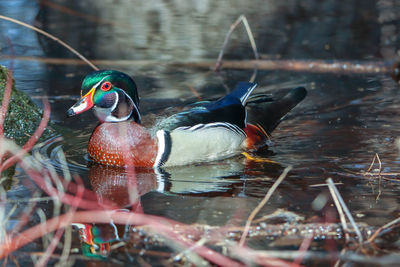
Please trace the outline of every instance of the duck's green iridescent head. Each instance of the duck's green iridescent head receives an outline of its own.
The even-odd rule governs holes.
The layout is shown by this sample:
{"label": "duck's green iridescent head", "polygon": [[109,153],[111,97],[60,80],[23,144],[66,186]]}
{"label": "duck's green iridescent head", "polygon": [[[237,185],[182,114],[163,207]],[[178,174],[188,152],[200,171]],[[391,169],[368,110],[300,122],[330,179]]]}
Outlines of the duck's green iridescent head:
{"label": "duck's green iridescent head", "polygon": [[67,116],[70,117],[84,112],[92,108],[101,122],[117,122],[132,119],[139,123],[141,119],[138,106],[139,106],[139,100],[136,85],[132,78],[126,74],[115,70],[102,70],[93,72],[86,76],[82,83],[81,92],[81,99],[67,111]]}

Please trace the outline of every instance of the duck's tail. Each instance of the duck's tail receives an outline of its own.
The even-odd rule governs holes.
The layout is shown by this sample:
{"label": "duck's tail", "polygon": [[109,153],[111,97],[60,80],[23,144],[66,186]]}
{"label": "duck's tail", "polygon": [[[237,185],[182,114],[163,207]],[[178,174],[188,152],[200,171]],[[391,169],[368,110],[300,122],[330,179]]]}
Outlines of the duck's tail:
{"label": "duck's tail", "polygon": [[306,97],[307,93],[306,89],[303,87],[296,87],[298,88],[291,89],[288,93],[281,97],[272,97],[269,95],[262,94],[251,96],[248,99],[246,104],[247,116],[247,122],[251,124],[259,125],[269,134],[274,130],[283,119],[288,112],[292,109]]}

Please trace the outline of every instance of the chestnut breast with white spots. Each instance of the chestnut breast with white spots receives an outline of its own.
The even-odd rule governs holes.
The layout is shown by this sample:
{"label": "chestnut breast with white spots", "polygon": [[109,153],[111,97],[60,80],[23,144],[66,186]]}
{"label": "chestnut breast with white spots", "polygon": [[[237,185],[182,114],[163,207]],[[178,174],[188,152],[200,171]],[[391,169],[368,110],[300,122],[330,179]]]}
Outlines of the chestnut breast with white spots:
{"label": "chestnut breast with white spots", "polygon": [[156,158],[157,150],[157,141],[151,137],[144,127],[132,121],[124,121],[126,122],[112,123],[102,123],[95,128],[89,141],[88,150],[89,155],[95,162],[107,165],[118,166],[133,166],[152,167]]}

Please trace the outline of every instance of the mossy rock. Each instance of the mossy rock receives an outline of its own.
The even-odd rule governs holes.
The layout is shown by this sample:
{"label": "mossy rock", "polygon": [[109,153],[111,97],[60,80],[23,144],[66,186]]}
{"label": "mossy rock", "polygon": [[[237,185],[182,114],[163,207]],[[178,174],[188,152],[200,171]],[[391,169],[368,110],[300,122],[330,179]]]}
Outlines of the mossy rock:
{"label": "mossy rock", "polygon": [[[14,80],[13,83],[12,90],[7,112],[4,123],[4,133],[5,137],[14,141],[17,145],[22,146],[26,143],[33,134],[39,125],[42,118],[42,112],[24,92],[16,90]],[[4,67],[0,65],[0,106],[2,102],[7,82],[7,76],[8,70]],[[39,140],[43,140],[53,134],[54,131],[48,126]],[[10,178],[14,175],[14,171],[9,171],[11,170],[15,170],[15,168],[11,168],[7,171],[1,173],[1,177],[5,176]],[[9,181],[5,184],[10,184]]]}
{"label": "mossy rock", "polygon": [[[24,92],[16,90],[14,80],[13,82],[12,91],[4,125],[5,136],[13,141],[20,146],[24,145],[35,131],[39,125],[42,118],[42,112]],[[0,65],[0,102],[2,102],[7,81],[7,74],[8,70],[4,67]],[[45,130],[42,138],[50,135],[53,132],[48,126]]]}

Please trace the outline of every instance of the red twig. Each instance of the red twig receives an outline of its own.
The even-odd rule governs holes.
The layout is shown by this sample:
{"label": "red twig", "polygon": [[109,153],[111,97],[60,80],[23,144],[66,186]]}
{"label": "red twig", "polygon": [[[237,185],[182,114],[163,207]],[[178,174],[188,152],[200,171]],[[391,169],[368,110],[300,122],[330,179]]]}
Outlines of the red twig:
{"label": "red twig", "polygon": [[[40,172],[30,167],[22,158],[25,154],[20,154],[17,158],[20,163],[21,168],[25,171],[30,178],[35,182],[37,186],[49,195],[56,198],[63,203],[69,205],[74,205],[74,196],[70,194],[63,192],[59,192],[51,183],[46,181],[44,177],[46,175],[48,175],[47,170],[44,169]],[[109,201],[105,201],[100,204],[97,200],[96,196],[92,191],[85,189],[85,199],[82,199],[79,205],[80,208],[91,210],[108,209],[113,209],[117,207]],[[67,188],[71,189],[72,193],[76,193],[78,189],[77,185],[71,182],[70,181]],[[61,180],[61,176],[57,178]]]}
{"label": "red twig", "polygon": [[[34,226],[23,232],[19,235],[15,237],[7,244],[0,244],[0,258],[2,258],[14,251],[40,237],[61,228],[68,226],[73,222],[86,223],[108,223],[112,220],[116,224],[150,225],[154,231],[172,240],[185,247],[193,246],[193,251],[213,263],[220,266],[240,266],[243,265],[226,257],[204,246],[194,246],[194,242],[188,240],[183,238],[172,230],[171,225],[171,221],[161,217],[141,214],[113,211],[79,211],[74,213],[70,212],[54,218],[52,218],[43,223]],[[174,222],[175,224],[179,224],[178,222]]]}
{"label": "red twig", "polygon": [[301,264],[302,261],[308,249],[311,244],[311,243],[314,238],[314,236],[313,235],[309,235],[304,238],[300,246],[299,251],[300,254],[298,255],[294,261],[294,264],[298,264],[297,265]]}
{"label": "red twig", "polygon": [[[74,196],[70,194],[62,192],[58,192],[58,190],[50,184],[45,181],[43,177],[43,173],[41,173],[29,167],[22,161],[20,165],[31,179],[45,192],[49,195],[56,198],[61,202],[68,205],[74,205]],[[103,202],[101,206],[97,201],[88,200],[86,199],[82,199],[79,204],[79,207],[85,209],[91,210],[108,209],[118,208],[108,203],[104,203]],[[85,194],[90,191],[85,189]]]}
{"label": "red twig", "polygon": [[[64,232],[64,228],[58,228],[50,244],[46,250],[43,256],[35,266],[36,267],[46,266],[47,263],[50,257],[54,251],[62,236]],[[70,211],[71,212],[67,213],[73,215],[76,211],[77,207],[79,207],[79,204],[82,199],[82,196],[85,190],[81,180],[78,176],[77,180],[78,182],[78,189],[77,194],[74,199],[74,206],[73,204]],[[70,221],[70,218],[66,218],[69,219]]]}

